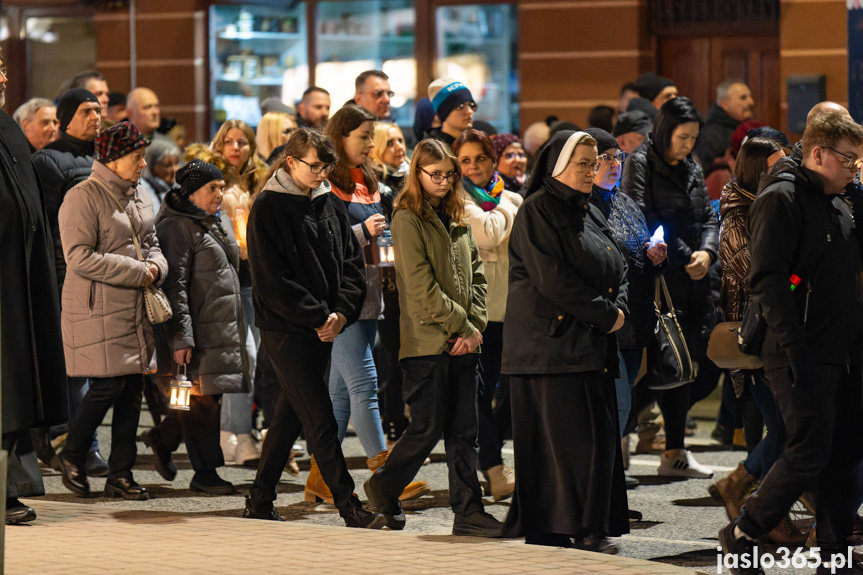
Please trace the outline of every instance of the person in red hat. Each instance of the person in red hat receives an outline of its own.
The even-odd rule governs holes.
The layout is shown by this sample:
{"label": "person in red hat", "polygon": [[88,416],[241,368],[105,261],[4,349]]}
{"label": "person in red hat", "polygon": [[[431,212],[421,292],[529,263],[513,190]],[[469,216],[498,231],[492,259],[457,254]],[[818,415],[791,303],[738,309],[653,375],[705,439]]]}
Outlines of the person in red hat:
{"label": "person in red hat", "polygon": [[137,186],[145,163],[143,156],[148,142],[133,124],[124,121],[102,131],[95,143],[96,158],[90,177],[69,190],[59,211],[59,228],[67,270],[62,295],[61,323],[67,371],[70,376],[90,378],[90,386],[76,418],[70,425],[65,447],[60,456],[63,485],[80,497],[90,497],[90,487],[84,465],[93,434],[113,406],[112,442],[105,496],[136,500],[149,500],[149,493],[134,481],[131,471],[136,459],[136,437],[141,405],[144,374],[153,370],[151,364],[155,347],[153,328],[145,314],[143,287],[161,283],[167,275],[167,261],[161,252],[155,232],[152,202],[148,193]]}

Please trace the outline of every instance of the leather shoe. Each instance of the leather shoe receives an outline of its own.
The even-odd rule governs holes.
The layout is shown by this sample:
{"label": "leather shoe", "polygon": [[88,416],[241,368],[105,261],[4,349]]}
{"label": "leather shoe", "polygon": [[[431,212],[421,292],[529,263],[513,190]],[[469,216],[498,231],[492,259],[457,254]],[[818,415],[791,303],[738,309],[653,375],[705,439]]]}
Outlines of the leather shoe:
{"label": "leather shoe", "polygon": [[387,522],[385,517],[381,514],[371,512],[363,508],[361,503],[357,496],[353,494],[344,508],[339,509],[340,515],[345,522],[346,527],[355,528],[380,529],[384,527]]}
{"label": "leather shoe", "polygon": [[385,526],[392,530],[403,530],[406,523],[406,518],[400,503],[399,499],[388,501],[385,500],[371,483],[371,478],[365,482],[363,487],[371,507],[375,509],[384,516],[386,522]]}
{"label": "leather shoe", "polygon": [[109,472],[109,465],[98,450],[92,451],[87,453],[84,469],[88,477],[106,477]]}
{"label": "leather shoe", "polygon": [[172,460],[172,454],[162,442],[157,430],[154,427],[141,432],[141,438],[144,444],[152,450],[155,456],[154,466],[159,475],[168,481],[173,481],[177,474],[177,469]]}
{"label": "leather shoe", "polygon": [[230,495],[235,493],[234,485],[218,476],[215,470],[209,470],[205,471],[197,471],[190,482],[190,491],[203,493],[211,495]]}
{"label": "leather shoe", "polygon": [[285,521],[271,503],[267,506],[254,504],[249,495],[245,495],[245,507],[242,516],[244,518],[248,518],[278,521]]}
{"label": "leather shoe", "polygon": [[502,523],[491,515],[483,511],[477,511],[465,516],[455,515],[452,534],[458,536],[468,536],[494,538],[501,537]]}
{"label": "leather shoe", "polygon": [[38,518],[34,509],[21,503],[17,498],[9,498],[6,503],[6,510],[5,525],[13,525],[32,521]]}
{"label": "leather shoe", "polygon": [[86,498],[90,497],[90,486],[85,472],[83,468],[69,461],[66,457],[64,453],[60,453],[59,458],[62,476],[62,484],[71,491],[78,497]]}
{"label": "leather shoe", "polygon": [[150,499],[150,495],[144,487],[139,485],[133,479],[121,478],[116,479],[109,479],[106,481],[104,493],[106,497],[111,498],[121,497],[126,500],[146,500]]}

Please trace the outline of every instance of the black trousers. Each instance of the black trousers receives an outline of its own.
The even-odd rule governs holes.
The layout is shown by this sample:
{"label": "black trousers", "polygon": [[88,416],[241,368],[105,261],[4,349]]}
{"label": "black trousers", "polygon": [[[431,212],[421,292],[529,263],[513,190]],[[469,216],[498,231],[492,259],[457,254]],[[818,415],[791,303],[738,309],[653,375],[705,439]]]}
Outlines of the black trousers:
{"label": "black trousers", "polygon": [[384,433],[389,441],[397,441],[402,435],[408,425],[408,421],[404,414],[404,406],[402,385],[403,374],[398,362],[398,358],[400,347],[400,310],[397,297],[389,297],[385,294],[385,310],[384,319],[378,321],[379,344],[375,352],[375,363],[379,378],[378,396]]}
{"label": "black trousers", "polygon": [[142,402],[144,377],[141,373],[122,376],[103,378],[90,378],[89,388],[81,403],[78,414],[70,424],[64,454],[73,463],[82,467],[92,442],[93,435],[104,419],[109,409],[113,407],[111,451],[108,461],[109,465],[108,479],[132,478],[132,471],[137,453],[136,438]]}
{"label": "black trousers", "polygon": [[190,409],[186,411],[170,409],[167,415],[156,428],[159,441],[172,452],[176,451],[181,442],[185,442],[192,467],[195,471],[213,470],[224,465],[224,460],[219,441],[220,435],[220,402],[221,394],[213,395],[191,396]]}
{"label": "black trousers", "polygon": [[264,444],[255,480],[249,491],[251,499],[257,504],[271,503],[277,498],[276,487],[289,457],[289,453],[301,430],[305,431],[309,449],[314,455],[324,480],[332,492],[335,506],[340,509],[346,508],[354,489],[354,483],[348,471],[341,448],[326,379],[326,375],[333,344],[321,342],[317,337],[301,336],[273,331],[261,330],[261,342],[266,349],[280,384],[274,412]]}
{"label": "black trousers", "polygon": [[805,490],[816,487],[816,505],[817,539],[822,555],[847,551],[847,538],[852,532],[855,509],[855,491],[856,471],[863,456],[863,394],[859,372],[852,378],[844,366],[819,365],[819,381],[794,383],[790,367],[769,371],[765,375],[769,382],[786,427],[786,442],[783,452],[744,506],[739,526],[743,532],[752,537],[759,537],[775,527]]}
{"label": "black trousers", "polygon": [[443,434],[448,468],[450,504],[455,514],[465,516],[483,509],[481,490],[476,473],[477,443],[477,354],[468,354],[454,357],[444,353],[439,355],[405,358],[400,362],[404,371],[403,386],[405,403],[410,407],[411,419],[405,432],[393,449],[385,465],[377,471],[381,495],[386,500],[395,500],[413,479]]}
{"label": "black trousers", "polygon": [[489,322],[483,336],[482,352],[480,356],[480,362],[482,375],[478,382],[478,443],[479,447],[478,466],[480,470],[486,470],[503,463],[501,452],[503,442],[499,436],[492,404],[501,370],[503,322]]}

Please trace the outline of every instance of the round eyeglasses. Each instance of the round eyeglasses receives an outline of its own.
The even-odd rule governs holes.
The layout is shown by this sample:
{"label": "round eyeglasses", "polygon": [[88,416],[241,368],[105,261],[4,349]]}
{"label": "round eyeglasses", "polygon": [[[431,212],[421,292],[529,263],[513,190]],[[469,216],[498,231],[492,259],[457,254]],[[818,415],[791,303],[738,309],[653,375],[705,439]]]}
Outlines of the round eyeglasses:
{"label": "round eyeglasses", "polygon": [[297,157],[292,157],[296,160],[308,166],[312,174],[317,175],[329,175],[334,169],[336,164],[310,164],[302,159]]}
{"label": "round eyeglasses", "polygon": [[459,176],[458,172],[452,171],[446,174],[439,172],[430,173],[424,169],[420,167],[420,171],[421,171],[430,177],[432,183],[436,184],[440,184],[446,179],[450,184],[454,183],[458,180]]}

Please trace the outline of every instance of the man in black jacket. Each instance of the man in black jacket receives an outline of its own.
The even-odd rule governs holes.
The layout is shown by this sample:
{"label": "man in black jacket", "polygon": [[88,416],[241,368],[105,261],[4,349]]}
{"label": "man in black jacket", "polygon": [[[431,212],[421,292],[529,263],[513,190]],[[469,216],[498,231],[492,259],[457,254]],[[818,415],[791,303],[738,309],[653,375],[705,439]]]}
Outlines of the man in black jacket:
{"label": "man in black jacket", "polygon": [[766,374],[788,430],[784,452],[744,506],[742,515],[718,534],[725,554],[736,556],[738,567],[732,573],[763,573],[760,567],[742,568],[743,556],[752,559],[754,540],[774,528],[806,489],[817,487],[817,538],[823,562],[816,573],[852,573],[842,569],[842,562],[831,563],[834,554],[847,554],[847,537],[851,535],[854,513],[854,472],[860,461],[863,420],[859,374],[855,379],[849,375],[853,354],[859,354],[861,308],[860,273],[861,259],[850,208],[839,196],[863,163],[863,128],[842,113],[828,112],[811,120],[803,136],[803,165],[789,160],[761,180],[761,190],[749,212],[752,298],[760,304],[768,327],[761,352]]}
{"label": "man in black jacket", "polygon": [[709,173],[715,162],[721,159],[731,142],[731,138],[735,130],[742,122],[752,119],[754,112],[754,102],[750,89],[741,79],[727,79],[719,83],[716,91],[717,97],[716,101],[708,111],[703,129],[695,146],[694,153],[705,173]]}
{"label": "man in black jacket", "polygon": [[[59,234],[58,213],[66,192],[89,177],[92,170],[95,152],[94,142],[101,128],[101,105],[96,95],[85,89],[76,88],[65,91],[58,101],[57,114],[60,124],[60,138],[33,154],[33,163],[42,183],[45,207],[54,250],[54,262],[57,280],[58,293],[61,294],[66,271],[66,266]],[[100,453],[96,437],[87,458],[87,475],[104,476],[108,471],[108,465]],[[79,404],[87,390],[85,378],[68,378],[72,417],[77,414]],[[63,429],[52,432],[62,433]]]}

